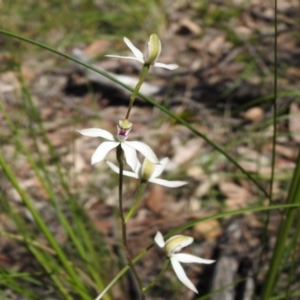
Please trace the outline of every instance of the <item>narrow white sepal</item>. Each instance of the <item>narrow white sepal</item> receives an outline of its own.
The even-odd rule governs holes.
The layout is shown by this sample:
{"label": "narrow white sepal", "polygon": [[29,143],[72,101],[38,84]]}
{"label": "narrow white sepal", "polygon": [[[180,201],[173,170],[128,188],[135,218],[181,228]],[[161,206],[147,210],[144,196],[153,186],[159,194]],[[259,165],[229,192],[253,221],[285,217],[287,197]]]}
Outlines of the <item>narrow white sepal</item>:
{"label": "narrow white sepal", "polygon": [[155,165],[155,168],[152,174],[151,178],[155,178],[161,175],[161,174],[164,170],[169,161],[170,160],[166,157],[162,159],[161,159],[159,163],[160,164]]}
{"label": "narrow white sepal", "polygon": [[144,61],[143,53],[136,47],[133,44],[128,38],[124,37],[123,39],[126,44],[130,49],[133,53],[135,57],[139,60],[143,60]]}
{"label": "narrow white sepal", "polygon": [[152,149],[146,144],[142,142],[136,141],[127,141],[123,143],[125,143],[129,146],[135,149],[141,153],[151,162],[155,164],[159,164],[159,161]]}
{"label": "narrow white sepal", "polygon": [[97,128],[87,128],[89,129],[76,130],[83,135],[91,137],[101,137],[108,140],[113,141],[115,140],[114,136],[109,132],[105,130]]}
{"label": "narrow white sepal", "polygon": [[137,154],[135,149],[129,145],[128,146],[128,142],[123,142],[122,141],[121,146],[124,152],[126,161],[129,166],[130,166],[132,170],[134,170],[136,169],[137,161]]}
{"label": "narrow white sepal", "polygon": [[138,158],[137,157],[137,162],[136,167],[134,171],[137,175],[137,178],[141,178],[141,174],[142,166]]}
{"label": "narrow white sepal", "polygon": [[112,55],[104,55],[107,57],[117,58],[124,59],[129,59],[138,61],[143,64],[144,62],[144,61],[137,58],[136,57],[128,56]]}
{"label": "narrow white sepal", "polygon": [[165,246],[165,242],[162,234],[160,234],[162,233],[158,231],[155,236],[154,239],[157,245],[161,248],[163,248]]}
{"label": "narrow white sepal", "polygon": [[[119,167],[114,164],[111,162],[110,161],[106,161],[106,162],[108,165],[112,170],[113,171],[118,174],[120,173],[120,171]],[[125,170],[123,170],[123,175],[134,178],[138,179],[139,178],[137,174],[136,173]]]}
{"label": "narrow white sepal", "polygon": [[181,181],[170,181],[158,178],[150,178],[149,181],[150,182],[164,186],[172,188],[179,187],[184,185],[188,183],[189,182]]}
{"label": "narrow white sepal", "polygon": [[114,149],[115,148],[119,145],[119,142],[115,142],[107,141],[99,145],[93,154],[91,160],[91,164],[96,164],[94,163],[100,162],[103,160],[110,150]]}
{"label": "narrow white sepal", "polygon": [[198,293],[197,289],[196,288],[189,278],[187,276],[183,268],[179,262],[175,257],[171,257],[170,260],[175,273],[180,281],[187,287],[196,293]]}
{"label": "narrow white sepal", "polygon": [[182,253],[175,253],[177,254],[173,254],[174,259],[178,260],[179,262],[186,263],[195,263],[206,264],[210,264],[215,262],[215,260],[210,260],[201,258],[190,254]]}
{"label": "narrow white sepal", "polygon": [[153,64],[155,67],[159,67],[171,70],[174,70],[178,68],[179,66],[176,64],[167,64],[156,62]]}

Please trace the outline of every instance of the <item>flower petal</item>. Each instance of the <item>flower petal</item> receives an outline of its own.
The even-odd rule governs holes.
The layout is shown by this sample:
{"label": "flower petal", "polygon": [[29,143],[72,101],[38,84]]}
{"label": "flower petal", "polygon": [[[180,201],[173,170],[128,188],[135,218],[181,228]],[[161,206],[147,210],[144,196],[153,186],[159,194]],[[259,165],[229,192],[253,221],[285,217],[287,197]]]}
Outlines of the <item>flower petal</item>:
{"label": "flower petal", "polygon": [[139,179],[140,177],[141,179],[141,173],[142,165],[137,157],[137,162],[136,167],[134,171],[137,175]]}
{"label": "flower petal", "polygon": [[163,248],[165,246],[165,242],[162,234],[160,234],[162,233],[158,231],[155,236],[154,239],[157,245],[161,248]]}
{"label": "flower petal", "polygon": [[184,185],[188,183],[189,182],[181,181],[170,181],[158,178],[150,178],[149,181],[150,182],[161,185],[172,188],[179,187]]}
{"label": "flower petal", "polygon": [[[119,167],[112,163],[113,162],[107,161],[106,162],[111,169],[116,173],[119,174],[120,172],[120,171]],[[139,178],[137,174],[136,173],[124,170],[123,171],[123,175],[130,177],[137,178],[137,179]]]}
{"label": "flower petal", "polygon": [[167,64],[156,62],[152,65],[156,67],[166,68],[164,69],[174,70],[178,68],[179,66],[176,64]]}
{"label": "flower petal", "polygon": [[115,148],[119,145],[119,142],[102,142],[104,143],[100,144],[93,154],[91,160],[91,164],[94,164],[103,160],[109,151]]}
{"label": "flower petal", "polygon": [[128,143],[127,142],[123,142],[122,141],[121,146],[124,151],[125,157],[127,164],[132,168],[130,169],[134,170],[136,169],[137,161],[137,154],[135,149],[126,144]]}
{"label": "flower petal", "polygon": [[136,141],[127,141],[122,143],[123,144],[125,144],[135,149],[140,152],[151,162],[155,164],[159,164],[159,160],[158,159],[151,148],[146,144],[142,142]]}
{"label": "flower petal", "polygon": [[91,137],[101,137],[108,140],[113,141],[115,140],[114,136],[109,132],[105,130],[97,128],[87,128],[89,129],[76,130],[83,135]]}
{"label": "flower petal", "polygon": [[215,262],[215,260],[210,260],[201,258],[190,254],[182,253],[175,253],[177,254],[173,254],[172,258],[173,257],[180,262],[185,263],[195,263],[210,264]]}
{"label": "flower petal", "polygon": [[173,257],[171,258],[170,258],[172,266],[178,278],[183,284],[196,293],[198,293],[197,289],[187,276],[184,270],[178,260],[177,260]]}
{"label": "flower petal", "polygon": [[130,49],[138,60],[141,61],[141,59],[143,64],[144,62],[144,57],[142,52],[132,44],[132,43],[128,38],[124,37],[123,39],[126,44]]}
{"label": "flower petal", "polygon": [[107,57],[117,58],[124,59],[129,59],[138,61],[143,64],[144,62],[144,60],[143,59],[139,59],[135,57],[130,56],[126,56],[112,55],[104,55]]}
{"label": "flower petal", "polygon": [[162,173],[169,161],[169,160],[167,157],[160,160],[160,164],[158,164],[156,165],[151,177],[151,178],[155,178],[159,176]]}

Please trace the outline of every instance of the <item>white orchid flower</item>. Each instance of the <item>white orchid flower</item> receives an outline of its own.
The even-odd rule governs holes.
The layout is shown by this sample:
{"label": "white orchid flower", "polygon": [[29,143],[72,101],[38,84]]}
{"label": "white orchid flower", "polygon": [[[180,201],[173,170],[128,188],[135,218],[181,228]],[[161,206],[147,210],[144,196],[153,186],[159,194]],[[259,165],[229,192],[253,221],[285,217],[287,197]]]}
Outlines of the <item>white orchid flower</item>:
{"label": "white orchid flower", "polygon": [[[123,175],[130,177],[147,181],[161,185],[169,187],[179,187],[184,185],[188,183],[184,181],[170,181],[158,178],[157,177],[161,175],[161,174],[165,168],[169,160],[167,157],[160,160],[159,164],[154,164],[146,158],[145,158],[142,166],[138,159],[137,160],[137,164],[135,169],[134,172],[124,170]],[[118,166],[109,161],[106,161],[110,168],[115,172],[119,174],[120,170]]]}
{"label": "white orchid flower", "polygon": [[167,68],[165,69],[173,70],[179,67],[178,66],[177,64],[167,64],[156,62],[160,54],[161,50],[161,43],[157,35],[155,34],[151,34],[148,44],[147,43],[148,48],[148,52],[147,57],[144,57],[143,53],[137,48],[136,48],[128,38],[124,37],[123,39],[126,44],[130,49],[133,52],[134,56],[128,56],[110,55],[106,55],[107,57],[122,58],[136,60],[143,64],[152,65],[156,67]]}
{"label": "white orchid flower", "polygon": [[183,248],[191,244],[195,240],[191,237],[182,235],[176,235],[170,238],[165,242],[162,234],[158,231],[156,234],[154,239],[156,243],[160,248],[164,248],[165,253],[170,259],[173,268],[179,280],[187,287],[196,293],[198,293],[197,289],[187,276],[185,272],[180,263],[197,263],[210,264],[216,261],[212,260],[203,259],[199,257],[189,254],[181,253],[177,253]]}
{"label": "white orchid flower", "polygon": [[134,171],[138,162],[136,150],[140,152],[150,161],[155,164],[159,163],[158,159],[151,148],[146,144],[142,142],[138,141],[126,141],[127,138],[132,125],[129,121],[125,120],[119,122],[118,131],[116,138],[109,132],[103,129],[93,128],[78,130],[78,132],[85,136],[94,137],[101,137],[108,140],[99,145],[93,154],[91,160],[91,164],[96,164],[94,163],[100,162],[105,158],[109,151],[121,145],[124,152],[126,161],[129,166],[130,166]]}

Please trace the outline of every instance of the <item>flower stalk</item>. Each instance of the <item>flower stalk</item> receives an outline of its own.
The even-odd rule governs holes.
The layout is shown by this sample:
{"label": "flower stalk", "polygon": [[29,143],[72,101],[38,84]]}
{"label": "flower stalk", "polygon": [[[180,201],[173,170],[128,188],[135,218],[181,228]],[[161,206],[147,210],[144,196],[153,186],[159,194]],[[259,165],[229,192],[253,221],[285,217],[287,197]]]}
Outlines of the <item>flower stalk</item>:
{"label": "flower stalk", "polygon": [[147,184],[147,181],[141,180],[141,181],[138,188],[135,198],[131,207],[125,218],[125,222],[126,224],[135,212],[138,206],[140,200],[143,194]]}
{"label": "flower stalk", "polygon": [[123,199],[122,195],[123,179],[123,165],[124,153],[122,147],[119,145],[117,148],[117,160],[119,164],[120,171],[119,176],[119,205],[121,221],[122,233],[123,244],[128,264],[133,273],[133,274],[137,281],[140,291],[142,295],[142,299],[144,299],[143,290],[143,285],[141,280],[132,261],[127,241],[127,231],[126,224],[123,212]]}
{"label": "flower stalk", "polygon": [[163,264],[163,266],[159,274],[155,280],[150,284],[146,287],[144,287],[143,292],[145,293],[151,289],[158,284],[158,283],[166,272],[168,268],[170,265],[170,260],[168,259],[166,259]]}
{"label": "flower stalk", "polygon": [[148,71],[150,67],[150,65],[148,64],[144,64],[143,66],[139,80],[131,96],[130,97],[128,108],[125,118],[126,119],[128,119],[131,111],[131,109],[133,105],[139,91],[146,77]]}

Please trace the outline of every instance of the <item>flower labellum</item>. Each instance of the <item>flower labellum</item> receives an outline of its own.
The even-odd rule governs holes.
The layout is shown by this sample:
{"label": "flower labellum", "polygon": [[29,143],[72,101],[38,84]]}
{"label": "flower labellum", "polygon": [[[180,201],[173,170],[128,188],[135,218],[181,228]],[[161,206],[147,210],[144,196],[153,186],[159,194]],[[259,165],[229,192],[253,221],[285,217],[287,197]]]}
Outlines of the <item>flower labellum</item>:
{"label": "flower labellum", "polygon": [[164,241],[163,235],[158,231],[156,234],[154,239],[156,243],[160,248],[164,248],[165,253],[170,260],[175,273],[180,281],[186,286],[190,289],[196,293],[198,293],[197,289],[187,276],[185,272],[180,263],[197,263],[210,264],[216,261],[212,260],[203,259],[199,257],[190,254],[180,253],[176,253],[182,250],[182,248],[186,247],[192,243],[194,239],[192,237],[181,235],[176,235],[170,238],[166,241]]}
{"label": "flower labellum", "polygon": [[119,121],[119,125],[117,127],[118,130],[117,135],[118,140],[124,142],[127,138],[132,127],[132,123],[131,123],[126,119]]}

